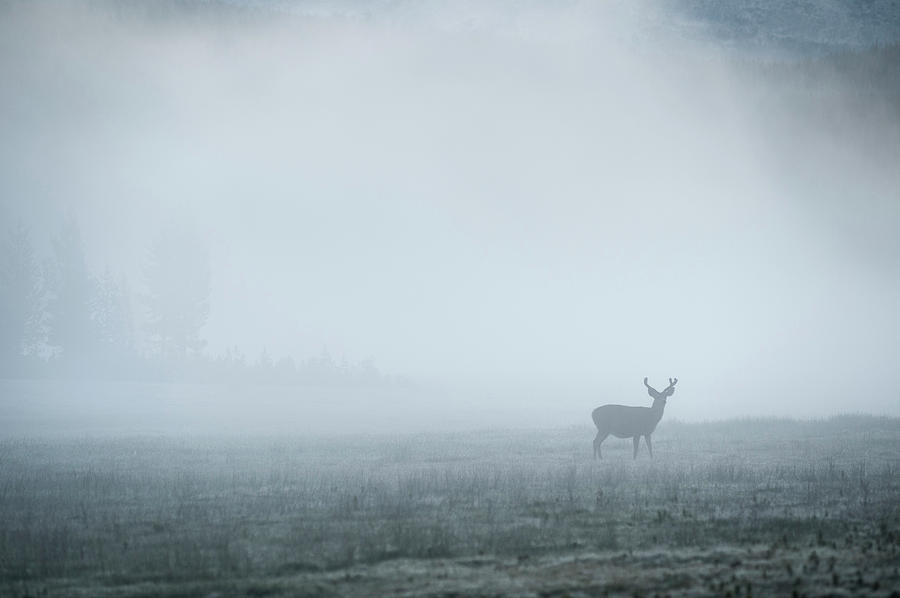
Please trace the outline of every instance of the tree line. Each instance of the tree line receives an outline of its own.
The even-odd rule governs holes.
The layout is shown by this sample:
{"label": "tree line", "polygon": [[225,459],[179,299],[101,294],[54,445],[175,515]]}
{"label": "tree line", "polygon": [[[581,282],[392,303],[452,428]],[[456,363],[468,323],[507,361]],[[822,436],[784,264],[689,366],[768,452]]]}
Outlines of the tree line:
{"label": "tree line", "polygon": [[0,378],[94,378],[128,380],[201,382],[214,381],[290,384],[375,384],[396,383],[400,380],[382,375],[371,360],[355,363],[335,359],[327,352],[298,362],[288,355],[277,359],[266,350],[251,361],[236,345],[215,356],[208,355],[201,331],[210,314],[210,267],[208,251],[197,238],[183,230],[169,227],[159,232],[150,244],[142,270],[144,289],[136,294],[126,276],[113,274],[108,268],[98,274],[88,268],[78,222],[69,216],[52,241],[50,255],[40,261],[28,230],[21,225],[6,232],[0,251]]}

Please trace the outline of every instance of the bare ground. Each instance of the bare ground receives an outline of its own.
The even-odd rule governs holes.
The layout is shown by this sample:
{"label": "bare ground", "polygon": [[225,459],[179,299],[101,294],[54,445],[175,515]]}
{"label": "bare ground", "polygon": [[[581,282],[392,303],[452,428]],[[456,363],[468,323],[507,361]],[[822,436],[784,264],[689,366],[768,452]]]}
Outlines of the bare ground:
{"label": "bare ground", "polygon": [[531,597],[572,596],[762,596],[773,595],[822,596],[900,596],[900,576],[897,552],[880,547],[867,549],[818,547],[783,549],[768,547],[735,548],[725,546],[708,550],[666,550],[629,553],[579,553],[536,558],[510,558],[482,557],[451,559],[398,559],[371,565],[360,565],[329,572],[223,581],[160,583],[98,584],[75,580],[57,580],[49,584],[19,583],[8,587],[18,595],[73,596],[154,596],[205,597],[238,595],[247,596],[335,596],[364,597],[384,595],[407,596],[512,596]]}

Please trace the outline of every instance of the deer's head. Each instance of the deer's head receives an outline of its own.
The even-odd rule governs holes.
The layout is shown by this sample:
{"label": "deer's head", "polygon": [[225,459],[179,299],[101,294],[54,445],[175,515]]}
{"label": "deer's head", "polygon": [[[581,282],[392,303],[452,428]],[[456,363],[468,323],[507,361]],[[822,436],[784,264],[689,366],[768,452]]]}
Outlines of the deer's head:
{"label": "deer's head", "polygon": [[656,390],[648,384],[648,378],[644,377],[644,384],[648,390],[648,394],[655,400],[660,400],[664,405],[667,398],[674,394],[675,386],[677,382],[677,378],[669,378],[669,386],[662,391],[661,392]]}

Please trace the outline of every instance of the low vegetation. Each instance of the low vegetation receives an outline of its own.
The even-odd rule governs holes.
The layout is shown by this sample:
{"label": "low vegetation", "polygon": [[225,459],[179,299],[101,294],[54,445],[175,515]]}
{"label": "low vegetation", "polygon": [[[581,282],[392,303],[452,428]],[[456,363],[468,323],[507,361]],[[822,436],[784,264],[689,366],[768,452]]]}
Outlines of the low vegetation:
{"label": "low vegetation", "polygon": [[66,440],[21,440],[0,442],[0,595],[158,594],[369,595],[381,593],[562,594],[666,591],[673,594],[814,593],[820,588],[871,595],[900,591],[900,420],[849,416],[822,421],[752,420],[702,424],[663,422],[654,438],[654,460],[643,450],[634,462],[629,440],[608,441],[602,462],[591,460],[592,429],[329,438],[267,437],[160,437]]}

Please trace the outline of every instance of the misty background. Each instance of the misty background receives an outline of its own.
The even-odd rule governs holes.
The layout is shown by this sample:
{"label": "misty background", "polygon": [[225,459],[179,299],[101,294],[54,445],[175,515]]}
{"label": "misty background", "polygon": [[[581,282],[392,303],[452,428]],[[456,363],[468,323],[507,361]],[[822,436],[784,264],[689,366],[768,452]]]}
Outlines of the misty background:
{"label": "misty background", "polygon": [[0,388],[5,435],[61,430],[277,429],[310,432],[364,432],[588,424],[590,410],[602,403],[650,404],[640,380],[680,379],[665,418],[691,421],[739,416],[820,417],[848,411],[900,415],[893,377],[899,360],[900,240],[900,10],[892,2],[752,3],[738,9],[708,2],[487,2],[283,2],[6,2],[0,8],[0,219],[3,225],[3,377]]}

